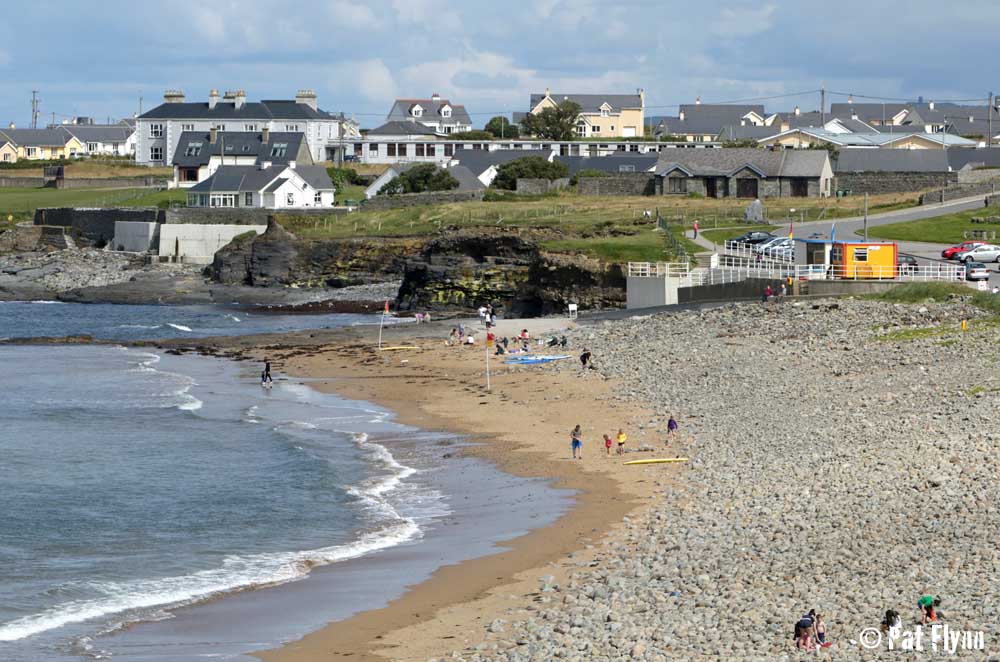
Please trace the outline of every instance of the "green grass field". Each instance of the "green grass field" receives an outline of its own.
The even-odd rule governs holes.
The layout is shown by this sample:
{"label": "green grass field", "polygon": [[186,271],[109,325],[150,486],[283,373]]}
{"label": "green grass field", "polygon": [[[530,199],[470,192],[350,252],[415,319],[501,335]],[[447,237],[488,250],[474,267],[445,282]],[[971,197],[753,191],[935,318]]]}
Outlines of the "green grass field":
{"label": "green grass field", "polygon": [[1000,223],[975,224],[971,222],[972,217],[1000,216],[1000,209],[992,213],[984,208],[926,219],[883,225],[869,228],[869,236],[899,241],[910,241],[955,244],[972,237],[965,237],[963,233],[972,230],[1000,231]]}

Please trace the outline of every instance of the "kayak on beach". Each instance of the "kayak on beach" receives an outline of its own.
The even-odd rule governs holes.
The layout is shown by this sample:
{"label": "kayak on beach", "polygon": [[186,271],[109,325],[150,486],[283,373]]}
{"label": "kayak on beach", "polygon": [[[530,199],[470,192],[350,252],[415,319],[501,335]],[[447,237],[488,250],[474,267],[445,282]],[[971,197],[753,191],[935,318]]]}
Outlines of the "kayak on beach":
{"label": "kayak on beach", "polygon": [[546,363],[571,358],[567,355],[542,356],[538,355],[524,355],[520,356],[512,356],[506,359],[503,363],[511,365],[524,364],[529,365]]}
{"label": "kayak on beach", "polygon": [[377,348],[381,351],[409,350],[417,350],[422,348],[417,346],[393,346],[389,347],[385,347]]}
{"label": "kayak on beach", "polygon": [[648,459],[628,461],[623,464],[628,465],[639,465],[646,464],[667,463],[686,462],[690,460],[687,458],[659,458],[657,459]]}

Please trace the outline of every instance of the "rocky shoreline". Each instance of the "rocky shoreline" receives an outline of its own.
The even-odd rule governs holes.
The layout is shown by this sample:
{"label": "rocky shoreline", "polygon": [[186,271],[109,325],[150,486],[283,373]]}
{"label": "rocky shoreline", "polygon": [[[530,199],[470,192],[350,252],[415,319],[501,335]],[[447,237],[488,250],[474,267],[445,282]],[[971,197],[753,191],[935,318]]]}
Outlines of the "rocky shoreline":
{"label": "rocky shoreline", "polygon": [[[573,346],[591,348],[599,371],[586,371],[582,379],[619,379],[619,398],[659,411],[643,428],[662,437],[671,413],[679,418],[693,458],[679,482],[625,523],[623,533],[607,540],[590,560],[565,562],[577,566],[563,586],[542,575],[533,607],[516,610],[484,627],[481,644],[452,654],[464,660],[585,660],[790,659],[799,655],[792,641],[793,623],[812,607],[824,615],[837,659],[879,659],[887,653],[861,647],[859,632],[877,626],[886,608],[900,611],[907,629],[920,623],[914,602],[925,593],[944,595],[943,611],[949,627],[984,631],[986,651],[958,651],[958,656],[982,660],[999,651],[1000,553],[992,537],[998,520],[1000,465],[996,459],[995,411],[1000,398],[1000,381],[982,359],[993,355],[998,332],[981,311],[964,302],[907,305],[858,300],[831,300],[815,303],[747,304],[606,322],[570,333]],[[657,480],[661,467],[636,468],[636,480]],[[579,366],[566,363],[550,369],[580,372]],[[970,319],[970,332],[961,333],[960,320]]]}

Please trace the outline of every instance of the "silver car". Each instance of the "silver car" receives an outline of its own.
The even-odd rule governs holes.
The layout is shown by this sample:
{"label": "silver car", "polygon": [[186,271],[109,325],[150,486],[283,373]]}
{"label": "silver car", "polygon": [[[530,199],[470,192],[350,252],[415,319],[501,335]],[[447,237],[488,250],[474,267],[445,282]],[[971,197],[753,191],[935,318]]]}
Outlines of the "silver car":
{"label": "silver car", "polygon": [[963,262],[1000,262],[1000,246],[989,244],[983,244],[972,248],[956,255],[954,259]]}

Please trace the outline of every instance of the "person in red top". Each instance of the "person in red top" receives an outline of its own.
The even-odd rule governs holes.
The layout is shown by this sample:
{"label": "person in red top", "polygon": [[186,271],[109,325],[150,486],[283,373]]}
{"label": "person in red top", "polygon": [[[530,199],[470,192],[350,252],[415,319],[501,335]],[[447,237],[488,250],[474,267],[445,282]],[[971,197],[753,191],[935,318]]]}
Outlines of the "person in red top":
{"label": "person in red top", "polygon": [[695,220],[693,226],[693,238],[697,240],[698,232],[699,228],[697,220]]}

